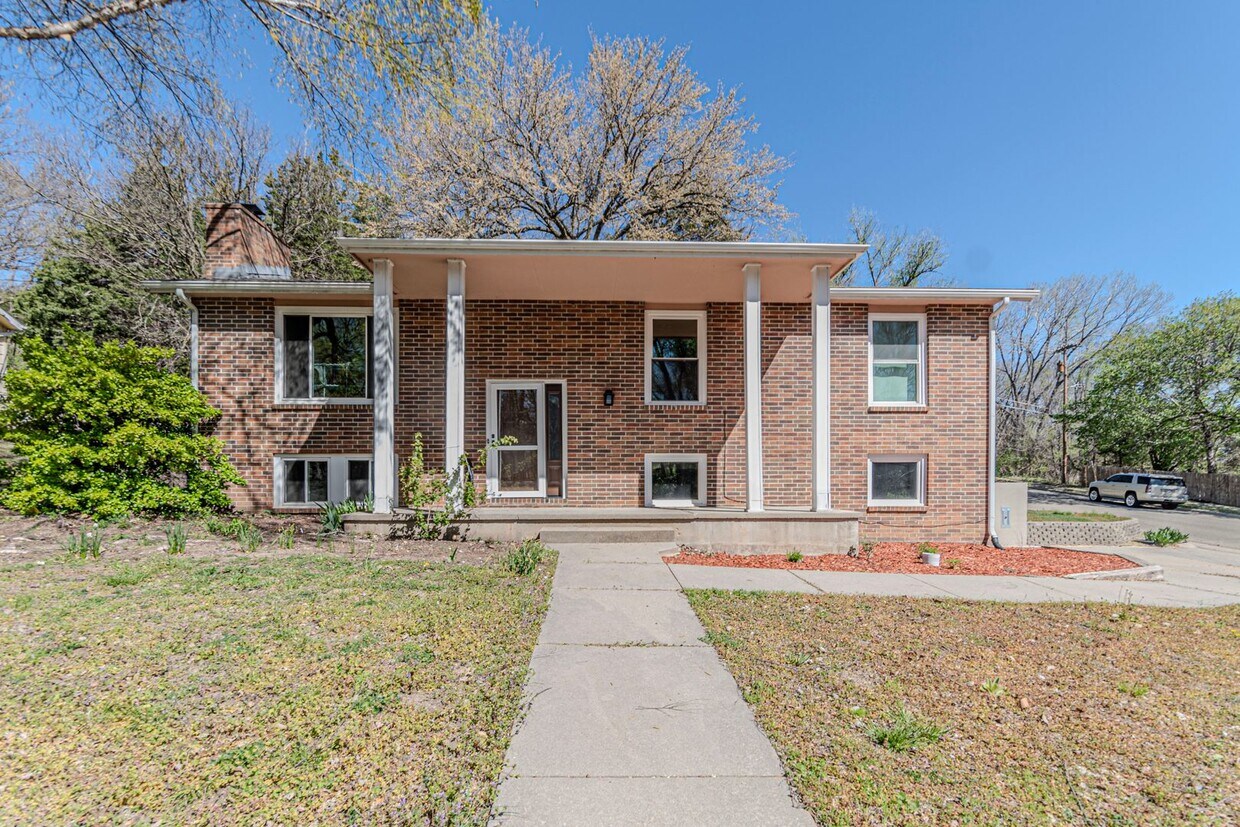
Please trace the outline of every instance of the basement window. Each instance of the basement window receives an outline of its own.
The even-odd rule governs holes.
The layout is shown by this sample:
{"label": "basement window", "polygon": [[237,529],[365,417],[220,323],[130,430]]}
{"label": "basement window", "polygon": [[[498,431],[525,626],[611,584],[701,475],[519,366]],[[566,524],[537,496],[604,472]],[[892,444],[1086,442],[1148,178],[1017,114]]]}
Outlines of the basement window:
{"label": "basement window", "polygon": [[686,507],[703,506],[705,502],[706,480],[706,456],[702,454],[646,454],[645,459],[645,500],[647,506],[660,507]]}
{"label": "basement window", "polygon": [[369,311],[362,309],[277,309],[276,381],[278,401],[321,401],[354,402],[368,401],[372,398],[373,333]]}
{"label": "basement window", "polygon": [[886,456],[871,456],[868,461],[868,506],[923,506],[925,502],[925,458],[921,456]]}
{"label": "basement window", "polygon": [[373,490],[373,470],[370,456],[314,456],[295,455],[277,457],[275,461],[275,493],[274,502],[276,507],[317,507],[325,503],[351,500],[360,504],[370,496]]}

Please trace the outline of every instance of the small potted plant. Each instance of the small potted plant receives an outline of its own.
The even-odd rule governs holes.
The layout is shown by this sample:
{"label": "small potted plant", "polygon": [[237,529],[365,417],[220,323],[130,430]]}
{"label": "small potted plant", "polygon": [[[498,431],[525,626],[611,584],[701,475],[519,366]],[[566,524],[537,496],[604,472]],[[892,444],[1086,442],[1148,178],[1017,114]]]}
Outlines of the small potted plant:
{"label": "small potted plant", "polygon": [[918,548],[921,558],[922,563],[936,567],[940,566],[940,553],[935,545],[928,543],[921,543]]}

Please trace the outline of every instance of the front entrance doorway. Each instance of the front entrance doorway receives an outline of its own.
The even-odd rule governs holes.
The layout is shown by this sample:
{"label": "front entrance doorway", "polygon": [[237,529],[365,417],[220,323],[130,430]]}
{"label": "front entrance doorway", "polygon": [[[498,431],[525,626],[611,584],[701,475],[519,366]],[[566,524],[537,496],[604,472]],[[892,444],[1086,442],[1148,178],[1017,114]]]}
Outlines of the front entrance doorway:
{"label": "front entrance doorway", "polygon": [[489,441],[504,440],[510,443],[494,448],[488,457],[487,468],[488,496],[499,498],[512,497],[543,498],[565,496],[566,410],[566,387],[563,381],[513,381],[488,381],[487,430]]}

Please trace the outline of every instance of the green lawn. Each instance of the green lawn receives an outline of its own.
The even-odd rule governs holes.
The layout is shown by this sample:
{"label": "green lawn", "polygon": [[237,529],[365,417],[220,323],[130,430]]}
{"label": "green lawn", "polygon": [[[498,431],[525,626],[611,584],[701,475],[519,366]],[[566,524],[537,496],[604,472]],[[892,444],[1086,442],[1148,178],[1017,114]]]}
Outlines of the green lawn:
{"label": "green lawn", "polygon": [[157,552],[138,560],[111,562],[105,558],[82,563],[61,554],[41,562],[0,560],[0,822],[38,824],[90,823],[239,824],[243,823],[484,824],[519,707],[526,670],[548,599],[552,563],[543,563],[531,578],[516,578],[495,561],[480,565],[353,557],[326,553],[175,558]]}
{"label": "green lawn", "polygon": [[1028,521],[1033,522],[1113,522],[1128,519],[1122,516],[1101,512],[1087,512],[1052,510],[1029,510],[1028,515]]}
{"label": "green lawn", "polygon": [[688,597],[783,761],[791,783],[821,825],[889,824],[1130,825],[1233,824],[1240,779],[1237,745],[1240,717],[1240,608],[1166,609],[1095,604],[1011,604],[896,598],[691,591]]}

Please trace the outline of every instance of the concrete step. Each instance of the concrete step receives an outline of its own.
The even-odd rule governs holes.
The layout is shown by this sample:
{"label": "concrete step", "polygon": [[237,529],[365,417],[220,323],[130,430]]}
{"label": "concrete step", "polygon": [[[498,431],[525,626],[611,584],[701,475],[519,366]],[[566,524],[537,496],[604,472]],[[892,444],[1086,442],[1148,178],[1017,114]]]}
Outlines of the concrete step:
{"label": "concrete step", "polygon": [[539,534],[539,539],[548,544],[645,543],[676,542],[676,529],[653,527],[597,528],[581,527],[579,528],[566,528],[544,529]]}

